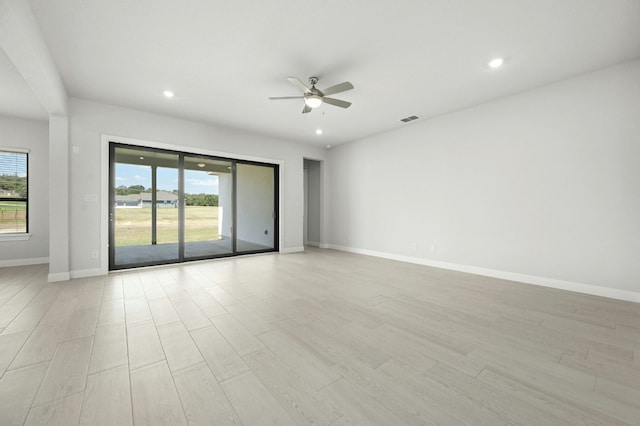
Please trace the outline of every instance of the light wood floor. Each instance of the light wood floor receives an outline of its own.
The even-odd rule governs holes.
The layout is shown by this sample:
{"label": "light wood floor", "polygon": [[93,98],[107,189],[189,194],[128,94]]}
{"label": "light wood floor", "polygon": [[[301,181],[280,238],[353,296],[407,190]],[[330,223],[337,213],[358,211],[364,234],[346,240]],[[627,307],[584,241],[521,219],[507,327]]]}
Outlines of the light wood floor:
{"label": "light wood floor", "polygon": [[107,276],[46,284],[47,265],[0,269],[0,424],[217,425],[310,424],[577,425],[640,424],[640,305],[329,250],[310,249],[306,253],[253,256],[118,273]]}

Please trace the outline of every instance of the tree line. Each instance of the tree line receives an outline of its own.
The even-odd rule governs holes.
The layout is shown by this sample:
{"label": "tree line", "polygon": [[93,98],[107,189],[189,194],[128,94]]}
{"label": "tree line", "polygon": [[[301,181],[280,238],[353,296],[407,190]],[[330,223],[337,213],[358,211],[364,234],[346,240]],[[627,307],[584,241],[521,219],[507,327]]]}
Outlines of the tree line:
{"label": "tree line", "polygon": [[218,195],[212,194],[207,194],[202,193],[198,194],[185,194],[185,202],[187,206],[218,206]]}
{"label": "tree line", "polygon": [[27,179],[28,178],[14,175],[1,174],[0,177],[0,189],[9,191],[13,192],[12,197],[14,196],[17,198],[26,198],[28,190],[27,187]]}
{"label": "tree line", "polygon": [[[185,204],[188,206],[218,206],[219,199],[218,195],[201,193],[199,194],[185,194]],[[150,193],[152,188],[146,188],[141,185],[132,185],[127,187],[123,185],[116,188],[116,195],[125,195],[145,193]],[[165,191],[178,195],[177,189],[172,191]]]}
{"label": "tree line", "polygon": [[134,185],[127,187],[123,185],[116,187],[116,194],[119,195],[123,196],[133,194],[138,194],[144,192],[151,192],[151,188],[147,189],[142,185]]}

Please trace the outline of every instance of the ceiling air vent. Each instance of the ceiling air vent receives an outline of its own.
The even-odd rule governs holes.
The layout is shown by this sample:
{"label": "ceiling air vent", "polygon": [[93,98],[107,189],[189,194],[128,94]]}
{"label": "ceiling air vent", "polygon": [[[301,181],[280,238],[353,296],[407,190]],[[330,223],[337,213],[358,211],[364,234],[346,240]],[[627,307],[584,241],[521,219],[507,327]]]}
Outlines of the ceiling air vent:
{"label": "ceiling air vent", "polygon": [[401,119],[400,121],[407,123],[411,121],[415,120],[419,118],[419,117],[414,115]]}

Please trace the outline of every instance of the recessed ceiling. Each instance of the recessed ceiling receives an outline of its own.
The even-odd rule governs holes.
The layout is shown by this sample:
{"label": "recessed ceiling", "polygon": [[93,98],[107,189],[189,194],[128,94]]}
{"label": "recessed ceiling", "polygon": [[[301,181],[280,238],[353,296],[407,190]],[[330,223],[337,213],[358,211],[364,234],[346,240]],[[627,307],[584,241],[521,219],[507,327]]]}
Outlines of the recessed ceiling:
{"label": "recessed ceiling", "polygon": [[[320,145],[337,144],[403,126],[399,119],[413,115],[426,119],[562,79],[640,57],[640,1],[623,0],[541,0],[519,1],[473,0],[397,1],[331,0],[172,1],[168,0],[105,1],[101,0],[32,0],[32,8],[70,95],[258,132],[280,138]],[[355,89],[338,96],[354,104],[348,110],[325,105],[302,115],[303,100],[269,101],[269,96],[294,96],[300,94],[285,79],[292,76],[304,81],[311,75],[319,77],[318,89],[346,81],[353,82]],[[509,58],[500,69],[490,69],[486,64],[495,57]],[[162,94],[169,86],[176,96],[169,102]],[[325,130],[321,138],[314,133],[317,128]]]}

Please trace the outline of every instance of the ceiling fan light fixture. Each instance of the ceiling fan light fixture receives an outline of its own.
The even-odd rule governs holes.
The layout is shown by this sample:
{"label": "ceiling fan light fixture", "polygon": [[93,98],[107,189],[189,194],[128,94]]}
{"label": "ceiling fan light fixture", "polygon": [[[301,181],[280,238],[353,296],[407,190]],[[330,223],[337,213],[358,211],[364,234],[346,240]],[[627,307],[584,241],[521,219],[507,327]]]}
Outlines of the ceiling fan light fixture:
{"label": "ceiling fan light fixture", "polygon": [[311,95],[305,96],[305,104],[311,108],[315,108],[319,107],[322,103],[322,99],[320,96],[311,94],[313,95]]}
{"label": "ceiling fan light fixture", "polygon": [[501,67],[504,63],[505,59],[501,57],[497,57],[488,62],[488,66],[493,69],[496,69]]}

